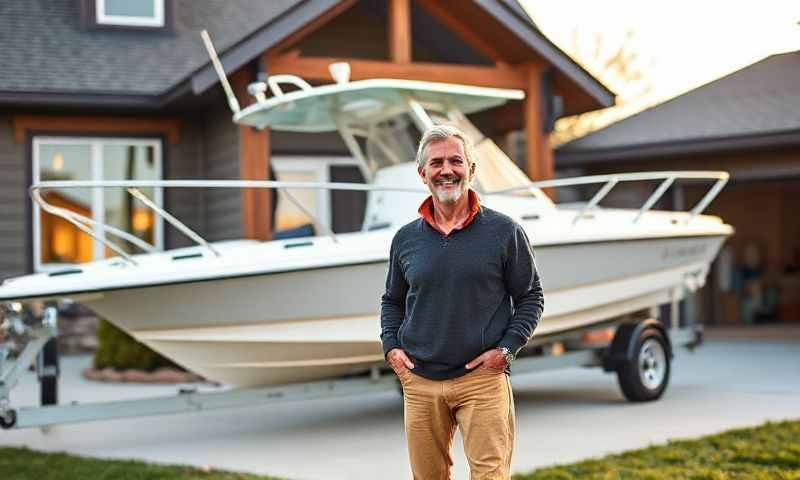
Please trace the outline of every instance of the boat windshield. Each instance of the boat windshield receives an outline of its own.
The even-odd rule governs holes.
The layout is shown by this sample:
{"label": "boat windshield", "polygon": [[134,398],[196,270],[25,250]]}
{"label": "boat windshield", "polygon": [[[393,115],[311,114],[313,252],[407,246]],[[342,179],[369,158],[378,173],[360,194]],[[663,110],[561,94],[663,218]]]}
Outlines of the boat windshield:
{"label": "boat windshield", "polygon": [[407,115],[402,114],[380,122],[371,124],[361,142],[369,163],[370,168],[375,172],[382,168],[402,163],[415,161],[416,147],[420,137],[419,131],[415,128]]}
{"label": "boat windshield", "polygon": [[[460,112],[445,114],[427,110],[431,120],[436,124],[446,124],[455,126],[466,133],[473,139],[477,165],[474,187],[481,192],[488,192],[523,187],[531,183],[527,176],[502,150],[491,138],[486,137]],[[383,168],[401,163],[415,161],[416,149],[422,133],[406,112],[381,121],[370,124],[363,133],[358,130],[358,144],[364,153],[370,170],[373,174]],[[535,189],[527,189],[513,192],[508,195],[536,198],[544,194]]]}

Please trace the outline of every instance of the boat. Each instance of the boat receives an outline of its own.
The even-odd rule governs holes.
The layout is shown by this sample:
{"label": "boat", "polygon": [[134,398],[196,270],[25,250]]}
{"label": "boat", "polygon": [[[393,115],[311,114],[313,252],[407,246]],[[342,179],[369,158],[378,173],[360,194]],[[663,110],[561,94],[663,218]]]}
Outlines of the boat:
{"label": "boat", "polygon": [[[389,244],[397,229],[417,217],[416,208],[428,194],[418,177],[412,154],[421,131],[435,123],[453,124],[473,136],[479,164],[474,186],[483,204],[517,220],[531,238],[546,297],[545,313],[533,340],[593,327],[654,306],[675,302],[704,285],[709,267],[732,228],[717,217],[701,213],[728,181],[725,172],[651,172],[532,181],[489,138],[483,136],[466,116],[524,98],[523,91],[393,79],[349,81],[337,72],[345,67],[333,65],[335,83],[314,87],[295,76],[279,75],[249,87],[256,102],[243,110],[232,104],[236,124],[289,132],[339,132],[363,172],[366,184],[226,180],[65,182],[41,182],[31,187],[31,196],[46,211],[61,216],[92,235],[91,219],[47,203],[41,192],[54,188],[123,187],[197,242],[196,246],[157,252],[139,240],[143,253],[130,255],[106,237],[137,240],[109,226],[101,226],[107,235],[97,238],[119,255],[65,269],[7,279],[0,287],[0,301],[39,301],[67,298],[85,305],[158,352],[186,368],[216,382],[241,387],[298,383],[363,374],[384,366],[379,333],[379,306],[388,267]],[[367,207],[361,231],[334,235],[318,222],[313,236],[266,241],[244,240],[209,243],[142,194],[142,188],[276,188],[291,202],[293,190],[311,188],[367,191]],[[704,180],[712,184],[702,200],[690,211],[657,211],[652,208],[676,180]],[[639,209],[602,208],[599,204],[617,184],[632,181],[658,183],[652,194]],[[600,188],[588,202],[566,205],[555,204],[543,190],[596,184]]]}

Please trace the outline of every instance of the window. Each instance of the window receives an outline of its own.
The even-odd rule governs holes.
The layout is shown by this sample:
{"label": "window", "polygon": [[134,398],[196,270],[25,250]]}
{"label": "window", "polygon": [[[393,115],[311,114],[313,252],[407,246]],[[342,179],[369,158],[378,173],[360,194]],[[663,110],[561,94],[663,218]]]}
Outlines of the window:
{"label": "window", "polygon": [[[35,137],[33,141],[33,182],[61,180],[161,180],[161,141],[153,139],[70,138],[60,137]],[[159,249],[163,249],[163,222],[145,205],[133,197],[123,188],[68,188],[42,191],[42,197],[50,204],[71,210],[92,219],[131,233]],[[91,261],[117,255],[101,243],[96,241],[63,218],[44,212],[34,203],[33,235],[34,241],[34,270],[47,271],[64,265]],[[163,204],[163,194],[161,188],[143,188],[139,189],[159,206]],[[125,241],[109,235],[109,239],[130,253],[139,253],[141,250]],[[95,234],[103,239],[104,233],[95,226]]]}
{"label": "window", "polygon": [[[349,158],[313,157],[273,157],[270,163],[276,179],[280,181],[315,182],[331,182],[331,169],[339,167],[356,165],[355,161]],[[324,189],[286,189],[294,198],[323,225],[337,230],[336,220],[338,209],[346,207],[337,205],[336,198],[331,191]],[[282,193],[278,193],[275,221],[275,231],[294,229],[313,222],[308,216]],[[319,235],[325,232],[315,232]]]}
{"label": "window", "polygon": [[165,27],[164,4],[165,0],[96,0],[96,24],[105,25],[137,26],[146,27]]}

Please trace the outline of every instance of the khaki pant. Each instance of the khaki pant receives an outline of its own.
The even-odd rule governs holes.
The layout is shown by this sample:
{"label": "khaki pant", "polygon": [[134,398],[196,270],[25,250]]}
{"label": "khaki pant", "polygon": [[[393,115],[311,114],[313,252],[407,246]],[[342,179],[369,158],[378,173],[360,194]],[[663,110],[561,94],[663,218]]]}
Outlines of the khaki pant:
{"label": "khaki pant", "polygon": [[400,374],[404,395],[404,416],[411,468],[414,480],[446,480],[451,478],[452,459],[451,454],[452,441],[457,425],[461,430],[465,452],[470,468],[470,480],[499,479],[509,479],[514,439],[514,407],[510,381],[505,373],[497,373],[479,367],[474,371],[457,378],[441,381],[430,380],[406,371]]}

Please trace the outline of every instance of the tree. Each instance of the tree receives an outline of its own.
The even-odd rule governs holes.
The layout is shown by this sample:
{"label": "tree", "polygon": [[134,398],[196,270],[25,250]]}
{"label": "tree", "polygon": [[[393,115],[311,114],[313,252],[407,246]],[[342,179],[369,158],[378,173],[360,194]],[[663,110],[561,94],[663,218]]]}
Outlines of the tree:
{"label": "tree", "polygon": [[654,62],[652,58],[645,62],[635,46],[635,30],[628,30],[620,40],[610,43],[602,33],[596,32],[589,38],[582,36],[576,28],[572,33],[572,42],[571,55],[587,70],[618,94],[616,106],[604,109],[564,118],[557,121],[552,138],[553,144],[557,146],[601,128],[650,106],[654,103],[649,95],[653,86],[652,79],[646,76],[646,70],[651,68]]}

